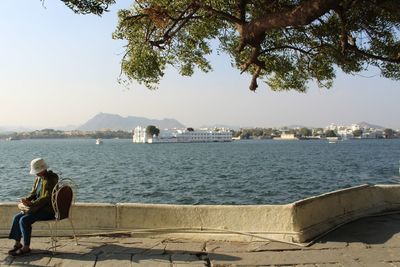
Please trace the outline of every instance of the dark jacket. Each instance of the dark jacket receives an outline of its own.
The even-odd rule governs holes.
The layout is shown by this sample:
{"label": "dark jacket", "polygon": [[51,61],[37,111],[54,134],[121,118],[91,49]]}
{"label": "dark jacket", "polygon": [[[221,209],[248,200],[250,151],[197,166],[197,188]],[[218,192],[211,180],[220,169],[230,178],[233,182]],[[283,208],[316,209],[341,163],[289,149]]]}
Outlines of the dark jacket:
{"label": "dark jacket", "polygon": [[[54,212],[51,201],[51,197],[53,189],[58,182],[58,175],[50,170],[46,172],[43,178],[41,178],[38,176],[36,177],[31,193],[25,198],[33,203],[30,207],[30,212],[35,212],[42,209],[49,212]],[[39,181],[39,179],[42,179],[39,196],[37,196]]]}

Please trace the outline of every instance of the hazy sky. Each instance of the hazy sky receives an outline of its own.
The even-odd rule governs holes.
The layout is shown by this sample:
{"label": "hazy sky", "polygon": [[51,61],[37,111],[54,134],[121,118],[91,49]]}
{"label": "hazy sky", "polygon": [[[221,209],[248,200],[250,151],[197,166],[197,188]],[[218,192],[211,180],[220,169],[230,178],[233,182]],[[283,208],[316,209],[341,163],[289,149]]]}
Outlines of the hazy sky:
{"label": "hazy sky", "polygon": [[199,72],[189,78],[183,78],[173,69],[168,70],[158,90],[151,91],[135,83],[128,88],[117,83],[120,70],[120,61],[123,51],[124,42],[112,40],[111,35],[117,23],[116,10],[129,6],[132,0],[117,0],[118,4],[111,7],[112,11],[101,17],[90,15],[76,15],[58,0],[46,0],[44,8],[40,1],[2,0],[0,15],[0,126],[21,126],[42,128],[81,124],[100,112],[118,114],[124,116],[141,116],[153,119],[174,118],[187,126],[198,127],[204,125],[220,124],[242,126],[272,127],[297,124],[309,126],[325,126],[331,123],[349,124],[364,121],[392,128],[400,128],[400,82],[380,78],[378,71],[373,70],[366,74],[372,78],[339,74],[331,90],[319,89],[312,83],[307,94],[292,92],[273,92],[260,80],[258,92],[254,93],[247,89],[251,78],[231,68],[229,58],[225,55],[212,57],[214,71],[207,74]]}

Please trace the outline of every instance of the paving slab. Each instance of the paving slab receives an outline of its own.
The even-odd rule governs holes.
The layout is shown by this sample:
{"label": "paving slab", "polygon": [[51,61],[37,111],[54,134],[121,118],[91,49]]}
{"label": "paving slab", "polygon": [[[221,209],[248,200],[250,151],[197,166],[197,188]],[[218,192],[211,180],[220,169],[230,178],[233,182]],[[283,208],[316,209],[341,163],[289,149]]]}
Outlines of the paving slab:
{"label": "paving slab", "polygon": [[144,255],[138,254],[140,255],[134,255],[132,258],[132,267],[140,266],[143,267],[171,267],[170,255]]}
{"label": "paving slab", "polygon": [[165,254],[165,249],[167,244],[164,242],[161,243],[155,244],[154,246],[142,251],[142,252],[138,254],[148,255],[161,255]]}
{"label": "paving slab", "polygon": [[257,241],[255,242],[250,242],[247,247],[247,251],[249,252],[253,252],[260,251],[259,249],[263,247],[264,246],[268,245],[268,244],[272,242],[266,241]]}
{"label": "paving slab", "polygon": [[248,242],[233,242],[213,241],[208,241],[205,246],[205,250],[208,252],[240,252],[247,251],[249,244]]}
{"label": "paving slab", "polygon": [[127,237],[123,238],[118,238],[118,242],[121,244],[127,245],[127,246],[131,245],[143,247],[152,247],[156,245],[157,244],[164,242],[166,239],[154,238],[140,238],[130,237]]}
{"label": "paving slab", "polygon": [[313,266],[318,267],[343,267],[345,266],[339,263],[331,263],[333,264],[328,263],[326,264],[316,264]]}
{"label": "paving slab", "polygon": [[88,243],[84,244],[80,243],[79,245],[76,245],[72,243],[69,243],[65,244],[58,244],[60,245],[56,247],[56,253],[60,254],[65,253],[69,253],[69,254],[73,253],[80,254],[86,254],[90,253],[97,248],[103,246],[103,244],[94,243],[90,244]]}
{"label": "paving slab", "polygon": [[51,259],[52,258],[48,256],[36,255],[33,254],[33,255],[15,258],[11,263],[10,266],[20,265],[24,266],[28,265],[29,266],[48,266],[49,263]]}
{"label": "paving slab", "polygon": [[363,263],[363,266],[368,267],[393,267],[393,265],[391,263],[387,262],[380,262],[376,263],[377,262],[373,263]]}
{"label": "paving slab", "polygon": [[371,247],[400,247],[400,232],[398,233],[393,233],[393,235],[386,238],[388,239],[384,241],[386,242],[380,243],[372,243],[368,244],[370,248]]}
{"label": "paving slab", "polygon": [[286,251],[295,250],[310,249],[307,247],[303,247],[299,245],[294,244],[290,244],[281,242],[269,242],[267,243],[266,243],[253,250],[249,247],[251,247],[249,244],[247,251],[252,251],[256,252],[261,251]]}
{"label": "paving slab", "polygon": [[[341,249],[346,248],[349,244],[346,242],[330,241],[328,242],[317,242],[312,245],[312,246],[306,248],[313,249]],[[364,248],[364,245],[363,246]]]}
{"label": "paving slab", "polygon": [[368,249],[356,249],[348,250],[344,251],[344,254],[348,257],[355,259],[361,262],[368,263],[375,263],[387,261],[400,261],[400,250],[398,249],[386,248],[378,248],[370,249],[372,248]]}
{"label": "paving slab", "polygon": [[141,253],[145,251],[145,249],[141,248],[138,249],[136,248],[122,246],[118,243],[113,243],[109,244],[104,244],[100,246],[96,247],[92,247],[92,249],[89,253],[96,255],[109,254],[130,254]]}
{"label": "paving slab", "polygon": [[11,249],[7,246],[6,248],[3,244],[0,247],[0,266],[7,266],[13,261],[13,257],[12,257],[8,255],[8,250]]}
{"label": "paving slab", "polygon": [[9,256],[8,257],[2,258],[0,261],[0,266],[8,266],[12,263],[13,259],[13,257]]}
{"label": "paving slab", "polygon": [[193,267],[205,267],[207,266],[207,262],[203,260],[200,260],[196,255],[186,254],[172,254],[171,257],[172,266],[184,267],[188,266]]}
{"label": "paving slab", "polygon": [[51,260],[48,265],[50,266],[65,267],[72,267],[70,266],[79,267],[94,267],[96,262],[96,256],[92,254],[83,254],[81,255],[73,253],[67,254],[69,253],[64,253],[62,254],[57,254],[52,257]]}
{"label": "paving slab", "polygon": [[132,263],[131,258],[132,258],[131,254],[102,254],[97,257],[96,262],[96,267],[119,266],[117,267],[131,267]]}
{"label": "paving slab", "polygon": [[[162,239],[140,238],[134,238],[128,237],[130,238],[123,238],[118,240],[118,245],[125,248],[125,249],[120,248],[122,249],[118,250],[122,253],[141,254],[145,253],[149,254],[160,254],[164,253],[165,247],[165,241]],[[153,250],[153,252],[150,251]],[[159,250],[158,252],[156,251]]]}
{"label": "paving slab", "polygon": [[171,254],[178,253],[195,254],[204,251],[205,247],[205,243],[203,242],[194,242],[182,241],[180,242],[175,240],[172,242],[168,242],[167,241],[165,251],[166,249],[166,253],[173,253]]}
{"label": "paving slab", "polygon": [[344,255],[339,253],[326,250],[301,250],[297,251],[289,251],[281,252],[266,251],[254,253],[231,253],[219,254],[209,253],[209,258],[213,265],[228,265],[232,264],[243,265],[292,265],[305,264],[328,263],[339,263]]}

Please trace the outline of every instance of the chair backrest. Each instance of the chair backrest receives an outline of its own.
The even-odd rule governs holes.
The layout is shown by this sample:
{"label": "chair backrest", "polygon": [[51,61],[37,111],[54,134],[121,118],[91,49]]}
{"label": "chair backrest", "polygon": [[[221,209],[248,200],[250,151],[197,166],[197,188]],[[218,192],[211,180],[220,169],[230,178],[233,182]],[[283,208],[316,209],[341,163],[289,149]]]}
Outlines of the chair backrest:
{"label": "chair backrest", "polygon": [[53,190],[52,195],[52,202],[53,208],[55,212],[55,216],[56,220],[62,220],[68,218],[70,213],[70,209],[74,201],[74,193],[73,186],[74,186],[73,182],[69,179],[62,179],[58,183]]}
{"label": "chair backrest", "polygon": [[61,220],[69,217],[69,213],[70,209],[73,199],[73,191],[71,187],[67,185],[64,185],[58,189],[58,194],[56,198],[56,200],[58,211],[58,219]]}

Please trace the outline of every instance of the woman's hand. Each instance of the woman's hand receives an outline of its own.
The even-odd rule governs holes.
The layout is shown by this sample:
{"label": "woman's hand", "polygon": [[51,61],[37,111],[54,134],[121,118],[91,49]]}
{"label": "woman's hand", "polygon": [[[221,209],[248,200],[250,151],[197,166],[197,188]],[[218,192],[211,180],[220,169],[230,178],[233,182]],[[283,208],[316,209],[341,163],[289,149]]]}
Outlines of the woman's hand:
{"label": "woman's hand", "polygon": [[32,202],[31,201],[24,198],[20,200],[22,201],[21,202],[26,206],[31,206],[32,204]]}

